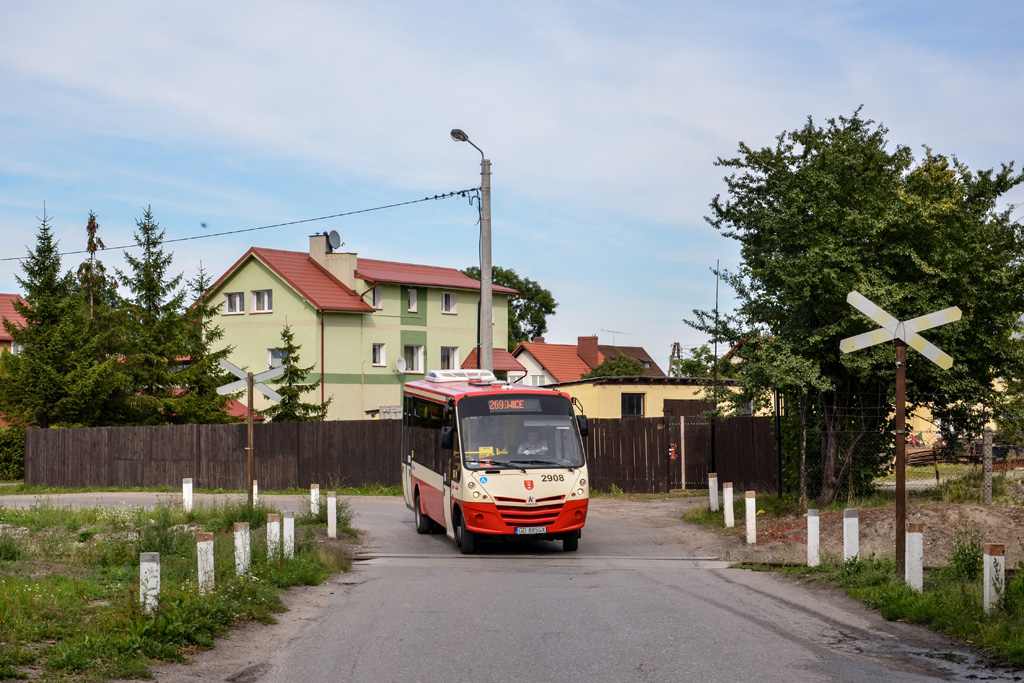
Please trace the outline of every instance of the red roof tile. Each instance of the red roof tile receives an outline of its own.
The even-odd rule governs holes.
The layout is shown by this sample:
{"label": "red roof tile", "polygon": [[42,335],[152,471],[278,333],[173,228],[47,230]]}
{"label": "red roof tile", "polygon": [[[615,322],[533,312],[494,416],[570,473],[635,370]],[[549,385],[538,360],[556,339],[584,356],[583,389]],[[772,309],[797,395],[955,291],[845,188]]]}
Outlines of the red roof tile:
{"label": "red roof tile", "polygon": [[[358,258],[356,276],[376,282],[443,287],[474,290],[480,290],[480,282],[465,275],[456,269],[450,268]],[[499,285],[493,285],[493,291],[511,295],[518,294],[517,290]]]}
{"label": "red roof tile", "polygon": [[248,258],[253,257],[262,262],[315,307],[321,310],[332,311],[372,312],[373,308],[356,293],[341,282],[313,260],[307,253],[252,247],[209,289],[215,289]]}
{"label": "red roof tile", "polygon": [[521,342],[518,347],[514,350],[513,355],[518,357],[524,351],[530,353],[545,370],[549,374],[558,382],[565,382],[577,380],[584,374],[588,373],[591,369],[578,355],[576,345],[527,342]]}
{"label": "red roof tile", "polygon": [[[512,372],[525,372],[526,368],[519,363],[508,351],[503,348],[495,348],[493,351],[493,368],[495,371]],[[477,350],[475,346],[461,366],[462,369],[478,369]]]}
{"label": "red roof tile", "polygon": [[[5,319],[20,326],[25,324],[24,318],[15,310],[14,303],[16,300],[24,304],[26,303],[25,299],[19,294],[0,294],[0,320]],[[0,341],[12,342],[11,336],[1,324],[0,326]]]}

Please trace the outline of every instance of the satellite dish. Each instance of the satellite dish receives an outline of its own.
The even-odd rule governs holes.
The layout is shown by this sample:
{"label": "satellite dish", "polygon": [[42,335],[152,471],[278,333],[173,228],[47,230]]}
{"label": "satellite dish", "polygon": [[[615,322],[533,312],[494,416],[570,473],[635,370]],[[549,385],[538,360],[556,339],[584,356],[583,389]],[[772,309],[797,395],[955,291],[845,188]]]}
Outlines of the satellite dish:
{"label": "satellite dish", "polygon": [[333,230],[329,233],[328,238],[329,244],[332,250],[337,249],[342,245],[339,233]]}
{"label": "satellite dish", "polygon": [[403,374],[406,372],[407,366],[404,357],[397,357],[396,363],[397,371]]}

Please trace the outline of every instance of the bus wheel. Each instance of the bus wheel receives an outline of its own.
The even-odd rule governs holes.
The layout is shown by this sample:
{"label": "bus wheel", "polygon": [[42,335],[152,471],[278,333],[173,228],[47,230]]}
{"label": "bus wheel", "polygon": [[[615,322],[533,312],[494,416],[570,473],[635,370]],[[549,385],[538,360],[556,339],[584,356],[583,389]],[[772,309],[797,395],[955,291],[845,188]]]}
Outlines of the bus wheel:
{"label": "bus wheel", "polygon": [[476,534],[467,529],[464,517],[460,515],[459,538],[460,549],[462,554],[470,555],[476,553]]}
{"label": "bus wheel", "polygon": [[432,520],[423,513],[418,491],[415,496],[414,508],[416,528],[417,533],[422,534],[429,534],[432,529]]}
{"label": "bus wheel", "polygon": [[574,551],[578,550],[579,540],[579,531],[575,531],[563,536],[563,551]]}

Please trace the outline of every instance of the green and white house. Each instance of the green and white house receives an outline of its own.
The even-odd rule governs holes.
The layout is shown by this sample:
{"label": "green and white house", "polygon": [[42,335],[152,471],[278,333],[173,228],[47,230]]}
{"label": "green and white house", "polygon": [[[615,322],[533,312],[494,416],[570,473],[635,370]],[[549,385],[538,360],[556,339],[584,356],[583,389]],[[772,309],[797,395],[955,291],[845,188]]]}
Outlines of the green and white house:
{"label": "green and white house", "polygon": [[[477,314],[481,283],[449,268],[359,258],[353,253],[332,253],[326,234],[310,236],[309,253],[251,247],[211,288],[211,295],[222,304],[216,324],[224,329],[223,345],[234,347],[228,360],[256,374],[284,362],[278,350],[284,325],[291,325],[302,366],[315,366],[308,381],[323,380],[317,396],[307,396],[307,401],[332,399],[328,420],[400,416],[401,385],[431,369],[476,368]],[[496,373],[523,369],[506,351],[508,331],[507,316],[509,297],[518,295],[515,290],[494,285],[494,365]],[[257,408],[266,407],[266,400],[259,394],[255,399]]]}

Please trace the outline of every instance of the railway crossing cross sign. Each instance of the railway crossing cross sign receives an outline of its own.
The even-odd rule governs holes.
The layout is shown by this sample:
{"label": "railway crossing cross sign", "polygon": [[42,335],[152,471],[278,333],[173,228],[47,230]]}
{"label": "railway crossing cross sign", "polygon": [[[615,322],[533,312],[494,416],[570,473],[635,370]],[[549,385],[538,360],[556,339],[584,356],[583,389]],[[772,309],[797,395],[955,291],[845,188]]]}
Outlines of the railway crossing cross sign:
{"label": "railway crossing cross sign", "polygon": [[896,556],[898,569],[901,573],[905,568],[906,484],[905,476],[906,444],[906,347],[910,346],[947,371],[952,365],[952,358],[922,337],[919,332],[959,320],[963,314],[958,307],[951,307],[906,321],[900,321],[856,291],[850,291],[847,297],[848,303],[882,327],[875,330],[844,339],[840,343],[840,350],[844,353],[860,350],[885,341],[893,341],[896,351],[895,427],[896,475]]}
{"label": "railway crossing cross sign", "polygon": [[223,369],[235,375],[239,380],[217,387],[217,393],[221,395],[229,394],[243,389],[247,389],[247,440],[248,501],[251,508],[253,504],[254,459],[254,444],[253,431],[254,425],[253,410],[253,393],[254,389],[259,391],[274,401],[280,401],[282,396],[261,382],[279,376],[285,372],[285,367],[276,367],[255,375],[251,372],[246,372],[223,358],[218,362]]}

